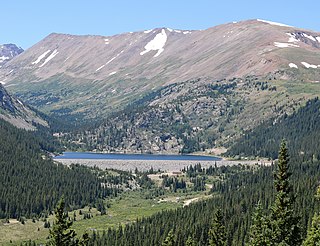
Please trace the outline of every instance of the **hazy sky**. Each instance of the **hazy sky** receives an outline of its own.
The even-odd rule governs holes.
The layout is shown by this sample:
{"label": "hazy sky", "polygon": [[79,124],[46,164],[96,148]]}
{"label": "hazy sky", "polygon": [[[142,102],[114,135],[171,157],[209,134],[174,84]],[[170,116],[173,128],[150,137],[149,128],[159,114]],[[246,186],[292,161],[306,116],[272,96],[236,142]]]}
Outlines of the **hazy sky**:
{"label": "hazy sky", "polygon": [[14,43],[25,49],[36,43],[52,32],[75,34],[94,34],[107,36],[125,32],[144,30],[160,27],[168,27],[178,29],[204,29],[228,22],[259,18],[283,23],[320,32],[320,0],[305,1],[297,0],[267,0],[263,1],[255,0],[242,1],[238,0],[231,1],[205,0],[112,0],[41,0],[2,0],[0,4],[1,29],[0,44],[9,43]]}

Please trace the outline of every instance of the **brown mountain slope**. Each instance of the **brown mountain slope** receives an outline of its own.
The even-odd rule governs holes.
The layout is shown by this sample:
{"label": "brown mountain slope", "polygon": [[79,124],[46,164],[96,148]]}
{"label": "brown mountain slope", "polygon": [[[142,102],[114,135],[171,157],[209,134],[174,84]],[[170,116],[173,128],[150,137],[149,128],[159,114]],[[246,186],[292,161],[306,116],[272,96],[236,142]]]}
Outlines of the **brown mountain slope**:
{"label": "brown mountain slope", "polygon": [[18,99],[8,94],[4,88],[0,83],[0,119],[3,119],[14,125],[19,128],[23,128],[28,130],[32,130],[36,129],[35,124],[39,124],[44,126],[48,126],[47,122],[39,117],[36,113]]}
{"label": "brown mountain slope", "polygon": [[94,117],[100,113],[107,113],[130,102],[136,97],[167,84],[194,78],[208,77],[218,79],[224,78],[239,77],[252,74],[263,75],[283,69],[292,68],[302,70],[320,69],[320,33],[313,32],[269,22],[257,20],[237,22],[214,27],[201,31],[185,31],[162,28],[139,32],[116,35],[111,37],[95,36],[79,36],[59,34],[52,34],[3,66],[0,70],[0,80],[11,90],[19,94],[26,101],[47,111],[55,112],[59,114],[70,113],[83,113],[87,117]]}

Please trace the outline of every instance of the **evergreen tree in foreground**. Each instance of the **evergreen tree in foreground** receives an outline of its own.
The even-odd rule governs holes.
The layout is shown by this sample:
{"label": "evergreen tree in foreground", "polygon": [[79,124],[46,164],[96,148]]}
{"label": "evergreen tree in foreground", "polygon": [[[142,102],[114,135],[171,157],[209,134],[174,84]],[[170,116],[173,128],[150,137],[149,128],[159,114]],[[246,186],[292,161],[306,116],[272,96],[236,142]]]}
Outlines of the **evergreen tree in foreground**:
{"label": "evergreen tree in foreground", "polygon": [[166,238],[162,244],[162,246],[174,246],[175,244],[174,236],[173,234],[173,230],[170,230]]}
{"label": "evergreen tree in foreground", "polygon": [[68,214],[64,212],[65,203],[63,197],[58,203],[56,208],[55,209],[55,215],[56,219],[54,224],[52,230],[50,228],[49,234],[50,232],[49,239],[47,245],[54,246],[68,246],[79,245],[79,243],[77,239],[76,240],[76,235],[75,231],[70,229],[72,225],[72,221],[68,221]]}
{"label": "evergreen tree in foreground", "polygon": [[185,244],[187,246],[196,246],[196,243],[194,239],[190,236],[189,236]]}
{"label": "evergreen tree in foreground", "polygon": [[266,246],[271,244],[271,231],[269,226],[269,222],[267,217],[263,215],[262,206],[260,201],[259,201],[254,212],[252,220],[253,220],[252,225],[250,229],[250,238],[249,245],[252,246]]}
{"label": "evergreen tree in foreground", "polygon": [[297,245],[301,245],[302,239],[301,233],[301,229],[299,225],[299,218],[294,215],[293,205],[294,201],[292,186],[289,181],[291,174],[289,171],[289,159],[288,150],[286,146],[286,142],[282,141],[279,153],[277,168],[275,175],[275,179],[274,183],[275,185],[276,195],[275,202],[271,209],[271,228],[272,230],[271,245],[288,245],[292,246]]}
{"label": "evergreen tree in foreground", "polygon": [[[311,227],[308,231],[307,236],[304,242],[303,241],[303,246],[320,246],[320,214],[318,213],[316,214],[315,214],[312,220],[312,223]],[[320,187],[318,187],[316,195],[316,198],[319,202],[320,198]]]}
{"label": "evergreen tree in foreground", "polygon": [[226,236],[225,227],[223,224],[223,219],[222,214],[220,209],[219,208],[215,214],[212,226],[209,231],[209,245],[212,246],[226,246]]}

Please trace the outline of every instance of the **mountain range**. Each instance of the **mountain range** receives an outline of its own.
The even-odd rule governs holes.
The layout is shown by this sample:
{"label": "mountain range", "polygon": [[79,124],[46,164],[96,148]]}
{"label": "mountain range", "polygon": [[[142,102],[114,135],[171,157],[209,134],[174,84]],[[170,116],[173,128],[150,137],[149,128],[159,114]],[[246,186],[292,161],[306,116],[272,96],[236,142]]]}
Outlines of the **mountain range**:
{"label": "mountain range", "polygon": [[221,25],[205,30],[176,30],[168,28],[158,28],[146,31],[122,34],[109,37],[103,36],[81,36],[53,33],[5,64],[0,71],[0,80],[11,91],[15,93],[27,102],[47,112],[60,114],[80,114],[86,118],[94,118],[100,115],[106,115],[116,108],[122,108],[134,99],[169,84],[197,78],[207,78],[220,79],[236,77],[242,77],[246,75],[262,75],[292,68],[300,71],[316,69],[320,69],[320,33],[309,31],[272,22],[260,20],[250,20]]}
{"label": "mountain range", "polygon": [[[150,30],[111,36],[80,36],[65,34],[52,34],[22,53],[16,45],[3,45],[0,54],[0,225],[0,245],[31,245],[58,244],[61,237],[67,244],[114,245],[209,245],[217,239],[227,245],[259,244],[261,223],[271,229],[263,235],[263,240],[273,245],[315,245],[319,241],[314,229],[318,219],[319,202],[314,194],[319,192],[320,168],[320,33],[263,20],[249,20],[222,25],[204,30],[177,30],[163,27]],[[85,165],[62,163],[50,157],[64,151],[79,151],[111,153],[180,154],[221,155],[237,161],[197,162],[182,161],[180,172],[174,161],[159,161],[160,165],[140,160],[128,165],[123,161],[117,162],[114,169],[97,160],[91,165],[89,160],[84,160]],[[217,224],[221,238],[216,237]]]}
{"label": "mountain range", "polygon": [[320,93],[320,33],[277,23],[258,19],[224,24],[204,30],[177,30],[163,27],[145,31],[126,33],[108,37],[87,35],[83,36],[53,33],[0,67],[0,81],[12,93],[26,103],[55,117],[71,122],[89,122],[99,120],[95,126],[65,135],[80,146],[92,150],[130,152],[147,152],[182,153],[208,149],[217,146],[230,146],[246,132],[251,130],[268,120],[272,119],[275,124],[285,114],[290,114]]}

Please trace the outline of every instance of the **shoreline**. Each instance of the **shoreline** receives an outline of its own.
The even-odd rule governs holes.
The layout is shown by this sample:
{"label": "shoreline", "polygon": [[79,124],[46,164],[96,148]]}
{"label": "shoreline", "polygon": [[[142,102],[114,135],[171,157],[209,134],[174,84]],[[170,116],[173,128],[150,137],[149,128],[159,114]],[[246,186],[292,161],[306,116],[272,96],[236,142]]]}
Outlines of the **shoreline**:
{"label": "shoreline", "polygon": [[138,155],[153,156],[194,156],[213,157],[222,159],[226,158],[219,155],[209,154],[211,153],[198,152],[182,154],[183,153],[148,153],[128,152],[111,152],[91,151],[72,151],[68,150],[58,154],[53,154],[54,158],[55,157],[63,156],[65,152],[66,153],[73,153],[92,154],[102,154],[109,155],[107,154],[114,155],[133,155],[140,156]]}
{"label": "shoreline", "polygon": [[206,167],[213,166],[217,163],[217,166],[228,166],[241,164],[244,165],[256,165],[254,164],[263,165],[270,165],[270,162],[249,160],[250,161],[235,161],[225,160],[215,161],[211,161],[203,160],[205,161],[183,160],[127,160],[93,159],[55,159],[54,161],[61,163],[68,166],[72,164],[78,164],[87,166],[92,167],[98,167],[102,169],[114,169],[126,171],[134,171],[136,168],[140,171],[145,171],[150,170],[151,166],[154,170],[158,170],[170,172],[175,171],[179,171],[185,167],[192,165],[195,165],[200,163],[202,167]]}

